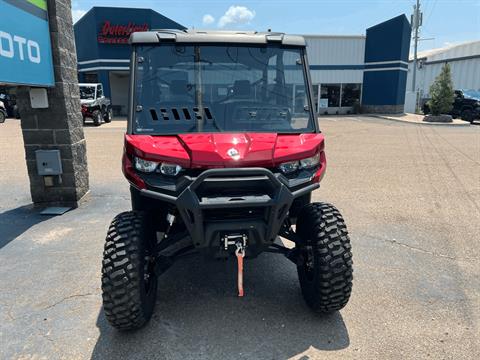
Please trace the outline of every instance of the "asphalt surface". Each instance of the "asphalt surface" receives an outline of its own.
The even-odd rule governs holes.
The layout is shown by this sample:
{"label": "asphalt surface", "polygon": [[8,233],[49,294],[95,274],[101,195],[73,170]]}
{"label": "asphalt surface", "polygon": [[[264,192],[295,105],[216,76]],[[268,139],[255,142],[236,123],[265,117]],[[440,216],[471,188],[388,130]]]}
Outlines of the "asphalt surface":
{"label": "asphalt surface", "polygon": [[245,298],[236,298],[234,263],[206,263],[195,257],[182,260],[160,278],[158,301],[153,319],[145,328],[133,333],[118,333],[106,323],[101,307],[100,272],[103,243],[109,222],[116,214],[129,208],[128,186],[121,173],[123,121],[86,129],[91,187],[90,197],[80,208],[58,217],[41,216],[31,205],[19,121],[9,119],[0,129],[0,359],[286,359],[327,359],[332,358],[379,359],[478,359],[480,352],[480,126],[460,127],[413,125],[366,117],[334,117],[320,120],[327,139],[327,174],[314,199],[334,203],[343,213],[349,227],[354,257],[354,288],[350,302],[341,312],[328,316],[319,316],[312,313],[302,301],[295,266],[280,255],[267,254],[246,263]]}

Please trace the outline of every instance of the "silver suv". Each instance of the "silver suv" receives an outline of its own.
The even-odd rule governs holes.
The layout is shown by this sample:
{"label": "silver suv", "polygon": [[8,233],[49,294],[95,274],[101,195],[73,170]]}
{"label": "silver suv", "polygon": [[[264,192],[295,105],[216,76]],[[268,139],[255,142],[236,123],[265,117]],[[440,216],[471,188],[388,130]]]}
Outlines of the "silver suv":
{"label": "silver suv", "polygon": [[80,100],[82,108],[83,123],[88,118],[92,119],[95,125],[98,126],[101,124],[102,120],[108,123],[112,120],[112,108],[110,99],[104,96],[103,87],[101,83],[80,83]]}

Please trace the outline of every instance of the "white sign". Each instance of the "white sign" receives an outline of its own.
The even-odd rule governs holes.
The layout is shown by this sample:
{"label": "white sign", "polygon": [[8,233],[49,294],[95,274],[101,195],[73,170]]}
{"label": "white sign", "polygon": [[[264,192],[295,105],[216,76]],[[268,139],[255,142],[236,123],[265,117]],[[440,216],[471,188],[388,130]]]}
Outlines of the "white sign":
{"label": "white sign", "polygon": [[318,103],[319,108],[328,108],[328,99],[324,98],[321,98],[319,101],[319,105]]}

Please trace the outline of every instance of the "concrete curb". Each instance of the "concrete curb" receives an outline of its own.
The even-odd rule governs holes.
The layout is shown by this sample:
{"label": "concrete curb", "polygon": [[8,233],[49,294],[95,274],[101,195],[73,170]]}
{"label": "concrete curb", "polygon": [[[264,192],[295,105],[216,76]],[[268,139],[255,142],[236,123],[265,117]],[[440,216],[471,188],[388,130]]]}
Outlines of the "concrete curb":
{"label": "concrete curb", "polygon": [[451,126],[456,127],[467,126],[471,126],[471,124],[467,122],[464,122],[460,120],[461,122],[455,122],[456,120],[452,123],[429,122],[419,121],[406,120],[394,117],[384,115],[372,114],[361,114],[364,115],[379,118],[387,120],[399,122],[404,123],[421,125],[434,126]]}

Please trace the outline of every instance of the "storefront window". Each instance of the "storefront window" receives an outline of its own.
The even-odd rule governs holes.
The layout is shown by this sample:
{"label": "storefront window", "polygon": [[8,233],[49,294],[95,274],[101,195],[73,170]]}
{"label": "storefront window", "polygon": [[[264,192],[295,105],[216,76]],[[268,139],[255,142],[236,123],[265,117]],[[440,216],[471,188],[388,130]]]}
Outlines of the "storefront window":
{"label": "storefront window", "polygon": [[84,82],[87,83],[98,83],[98,74],[96,73],[85,73],[84,76]]}
{"label": "storefront window", "polygon": [[353,106],[356,102],[360,102],[361,84],[342,84],[342,97],[341,106],[344,107],[349,107]]}
{"label": "storefront window", "polygon": [[339,107],[340,105],[340,84],[325,84],[321,85],[321,99],[328,99],[328,107]]}

